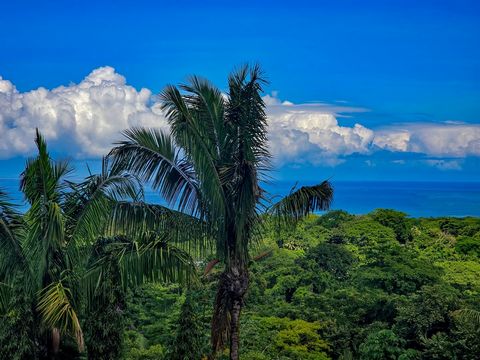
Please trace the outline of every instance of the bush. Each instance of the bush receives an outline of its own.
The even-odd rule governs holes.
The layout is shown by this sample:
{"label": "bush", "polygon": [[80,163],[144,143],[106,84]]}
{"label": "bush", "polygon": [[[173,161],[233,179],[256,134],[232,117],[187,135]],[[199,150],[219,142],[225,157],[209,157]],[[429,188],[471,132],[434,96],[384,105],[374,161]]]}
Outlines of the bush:
{"label": "bush", "polygon": [[392,229],[395,233],[396,239],[401,243],[405,243],[412,240],[412,236],[407,217],[405,213],[389,209],[376,209],[371,215],[373,219],[383,225]]}
{"label": "bush", "polygon": [[387,360],[389,359],[396,360],[403,351],[403,348],[405,341],[397,336],[392,330],[380,330],[369,335],[364,343],[360,344],[359,352],[361,360]]}
{"label": "bush", "polygon": [[134,348],[129,352],[125,358],[125,360],[160,360],[164,359],[165,354],[165,350],[160,344],[156,344],[151,346],[146,349],[142,349]]}
{"label": "bush", "polygon": [[317,219],[316,224],[324,227],[328,229],[338,228],[341,224],[354,218],[354,216],[342,210],[332,210],[321,216]]}
{"label": "bush", "polygon": [[302,320],[292,320],[287,318],[267,317],[262,317],[254,316],[249,318],[245,318],[243,322],[241,331],[242,335],[241,340],[242,341],[241,348],[246,354],[253,353],[258,356],[258,349],[262,349],[265,357],[257,357],[252,359],[262,359],[266,358],[271,359],[310,360],[328,360],[326,353],[329,349],[328,343],[320,337],[319,332],[322,327],[320,323],[316,322],[309,322]]}
{"label": "bush", "polygon": [[347,278],[349,270],[356,260],[349,251],[340,245],[324,243],[319,245],[307,252],[306,256],[304,258],[300,258],[297,262],[300,266],[315,273],[320,270],[328,272],[336,278],[339,279],[343,279]]}
{"label": "bush", "polygon": [[479,256],[480,254],[480,238],[477,238],[465,236],[459,236],[456,243],[455,248],[456,251],[462,254],[473,256]]}
{"label": "bush", "polygon": [[341,230],[348,242],[362,247],[367,246],[373,246],[380,243],[395,243],[396,239],[395,232],[390,228],[382,225],[376,221],[365,216],[363,216],[342,224],[339,229]]}

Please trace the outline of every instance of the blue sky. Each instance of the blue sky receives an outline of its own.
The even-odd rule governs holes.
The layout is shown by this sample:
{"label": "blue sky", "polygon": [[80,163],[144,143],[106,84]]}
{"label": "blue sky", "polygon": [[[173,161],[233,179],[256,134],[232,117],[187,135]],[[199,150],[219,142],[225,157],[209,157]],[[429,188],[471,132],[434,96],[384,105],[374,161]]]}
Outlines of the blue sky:
{"label": "blue sky", "polygon": [[116,132],[129,125],[164,125],[151,97],[169,83],[180,83],[192,72],[206,77],[224,89],[226,76],[234,66],[247,62],[260,62],[271,82],[266,91],[272,130],[272,148],[277,158],[276,178],[287,179],[293,176],[309,180],[331,176],[339,180],[459,180],[480,181],[480,13],[480,1],[450,1],[339,1],[251,1],[185,1],[181,2],[145,1],[61,1],[36,2],[18,1],[2,2],[0,14],[1,33],[0,42],[0,86],[0,177],[15,177],[32,149],[32,127],[39,126],[58,156],[71,157],[76,162],[94,161],[118,136]]}

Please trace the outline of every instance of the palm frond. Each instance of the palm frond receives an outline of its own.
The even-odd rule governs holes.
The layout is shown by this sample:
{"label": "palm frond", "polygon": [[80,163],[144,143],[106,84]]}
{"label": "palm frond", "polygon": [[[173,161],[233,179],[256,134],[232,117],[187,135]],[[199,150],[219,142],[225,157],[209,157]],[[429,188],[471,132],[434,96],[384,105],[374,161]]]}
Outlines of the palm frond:
{"label": "palm frond", "polygon": [[61,180],[72,171],[67,161],[52,161],[48,152],[46,143],[44,139],[37,129],[35,141],[38,151],[37,157],[28,159],[24,170],[21,175],[20,188],[24,194],[28,202],[32,204],[36,201],[49,201],[60,202],[60,191],[65,185]]}
{"label": "palm frond", "polygon": [[179,85],[186,93],[183,97],[195,121],[198,125],[197,128],[203,138],[208,144],[208,149],[213,149],[212,154],[213,158],[217,161],[223,156],[223,141],[225,137],[224,117],[225,107],[225,103],[224,98],[220,90],[214,86],[207,80],[196,76],[191,76],[188,84]]}
{"label": "palm frond", "polygon": [[258,65],[251,67],[245,65],[230,75],[228,80],[229,86],[228,103],[226,113],[226,124],[229,129],[229,142],[234,148],[228,152],[238,159],[234,159],[240,163],[245,160],[259,167],[268,166],[270,155],[268,150],[267,127],[267,120],[265,110],[265,105],[261,96],[262,88],[266,81],[263,77],[262,71]]}
{"label": "palm frond", "polygon": [[[220,221],[224,218],[226,201],[224,191],[222,187],[217,168],[218,162],[218,145],[208,137],[211,120],[207,121],[201,120],[204,115],[203,111],[197,114],[197,109],[191,105],[195,100],[189,95],[182,96],[179,90],[173,86],[167,86],[161,95],[162,106],[171,127],[172,136],[175,140],[176,144],[182,149],[195,170],[196,177],[198,180],[198,185],[201,195],[204,200],[202,210],[208,212],[211,219],[216,219]],[[199,99],[198,103],[202,103]]]}
{"label": "palm frond", "polygon": [[329,208],[333,198],[333,189],[329,181],[325,181],[317,185],[311,186],[304,186],[296,190],[292,189],[291,193],[276,203],[270,208],[268,209],[268,213],[274,216],[277,221],[280,221],[290,225],[295,223],[309,214],[316,211],[326,210]]}
{"label": "palm frond", "polygon": [[175,206],[184,211],[194,214],[200,213],[200,202],[198,188],[198,183],[191,164],[176,148],[170,136],[156,129],[131,128],[123,133],[127,140],[117,143],[108,156],[113,160],[113,168],[129,172],[136,175],[145,182],[151,183],[153,189],[159,191],[163,197],[171,206]]}
{"label": "palm frond", "polygon": [[71,231],[68,235],[70,240],[77,244],[80,242],[87,244],[91,243],[104,231],[105,225],[110,217],[114,207],[117,202],[124,199],[132,199],[143,198],[143,189],[137,178],[121,171],[117,168],[108,166],[108,161],[105,157],[102,161],[102,169],[101,173],[88,176],[82,183],[78,184],[69,183],[70,187],[72,191],[67,195],[66,208],[66,214],[68,219],[67,228]]}
{"label": "palm frond", "polygon": [[124,237],[118,237],[102,238],[97,242],[96,249],[92,255],[92,261],[82,280],[82,286],[87,296],[89,305],[101,289],[111,261],[115,261],[119,264],[122,284],[125,288],[138,286],[147,282],[161,282],[166,283],[173,282],[188,283],[196,280],[195,264],[191,256],[185,251],[169,244],[165,239],[159,238],[155,233],[146,234],[138,241],[132,241]]}
{"label": "palm frond", "polygon": [[142,236],[146,233],[155,233],[167,239],[169,243],[197,257],[203,257],[212,252],[213,244],[213,235],[211,229],[204,220],[170,209],[160,205],[141,202],[117,202],[114,207],[104,235],[108,237],[121,236],[134,240]]}
{"label": "palm frond", "polygon": [[24,216],[25,220],[25,238],[24,243],[25,255],[30,266],[30,271],[36,278],[37,285],[41,286],[46,279],[52,276],[56,277],[55,273],[59,273],[60,269],[64,268],[64,259],[62,250],[65,245],[65,240],[64,231],[65,219],[60,204],[50,201],[44,203],[40,201],[35,201]]}
{"label": "palm frond", "polygon": [[20,239],[23,221],[21,215],[17,211],[14,204],[10,200],[8,196],[4,191],[0,189],[0,281],[10,275],[15,273],[15,269],[25,270],[26,266]]}
{"label": "palm frond", "polygon": [[43,324],[50,329],[58,328],[62,333],[72,335],[76,340],[79,350],[83,352],[84,344],[83,333],[77,313],[72,304],[72,291],[60,281],[58,282],[52,283],[38,294],[38,302],[37,309],[41,315]]}
{"label": "palm frond", "polygon": [[193,260],[188,253],[170,244],[162,239],[152,236],[151,240],[144,244],[133,244],[120,251],[120,265],[122,276],[122,280],[125,286],[131,285],[137,286],[149,281],[168,283],[169,282],[178,282],[186,284],[195,279],[195,268]]}
{"label": "palm frond", "polygon": [[480,328],[480,311],[472,309],[459,309],[461,310],[454,311],[453,315],[462,321],[467,322],[473,325],[478,328]]}

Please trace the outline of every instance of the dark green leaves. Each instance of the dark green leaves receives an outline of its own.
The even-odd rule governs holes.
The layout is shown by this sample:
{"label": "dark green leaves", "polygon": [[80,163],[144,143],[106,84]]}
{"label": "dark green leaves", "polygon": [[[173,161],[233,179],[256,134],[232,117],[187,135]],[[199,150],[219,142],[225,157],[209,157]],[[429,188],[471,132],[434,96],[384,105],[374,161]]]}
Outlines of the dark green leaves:
{"label": "dark green leaves", "polygon": [[175,146],[171,137],[158,129],[149,129],[134,128],[126,130],[124,134],[127,140],[121,142],[110,152],[109,157],[113,159],[113,168],[117,171],[126,171],[136,175],[145,182],[150,182],[153,188],[158,191],[169,204],[192,214],[199,214],[200,208],[197,177],[190,162]]}
{"label": "dark green leaves", "polygon": [[291,193],[275,204],[269,209],[269,213],[277,217],[278,219],[283,220],[287,223],[296,223],[296,222],[310,213],[328,209],[333,198],[333,189],[331,185],[328,181],[326,181],[314,186],[304,186],[297,190],[292,189]]}

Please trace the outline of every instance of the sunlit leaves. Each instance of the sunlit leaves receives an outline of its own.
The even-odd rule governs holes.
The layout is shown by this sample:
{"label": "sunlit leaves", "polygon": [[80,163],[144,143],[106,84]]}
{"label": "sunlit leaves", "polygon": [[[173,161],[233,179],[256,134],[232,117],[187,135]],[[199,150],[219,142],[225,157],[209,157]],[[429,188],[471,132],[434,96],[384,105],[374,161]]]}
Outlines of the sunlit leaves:
{"label": "sunlit leaves", "polygon": [[43,323],[50,328],[56,328],[60,329],[62,333],[69,333],[74,334],[76,340],[80,351],[83,351],[84,342],[83,339],[83,334],[77,314],[72,304],[73,300],[72,291],[68,288],[64,286],[62,282],[58,282],[56,283],[52,283],[40,292],[37,308],[42,317]]}

